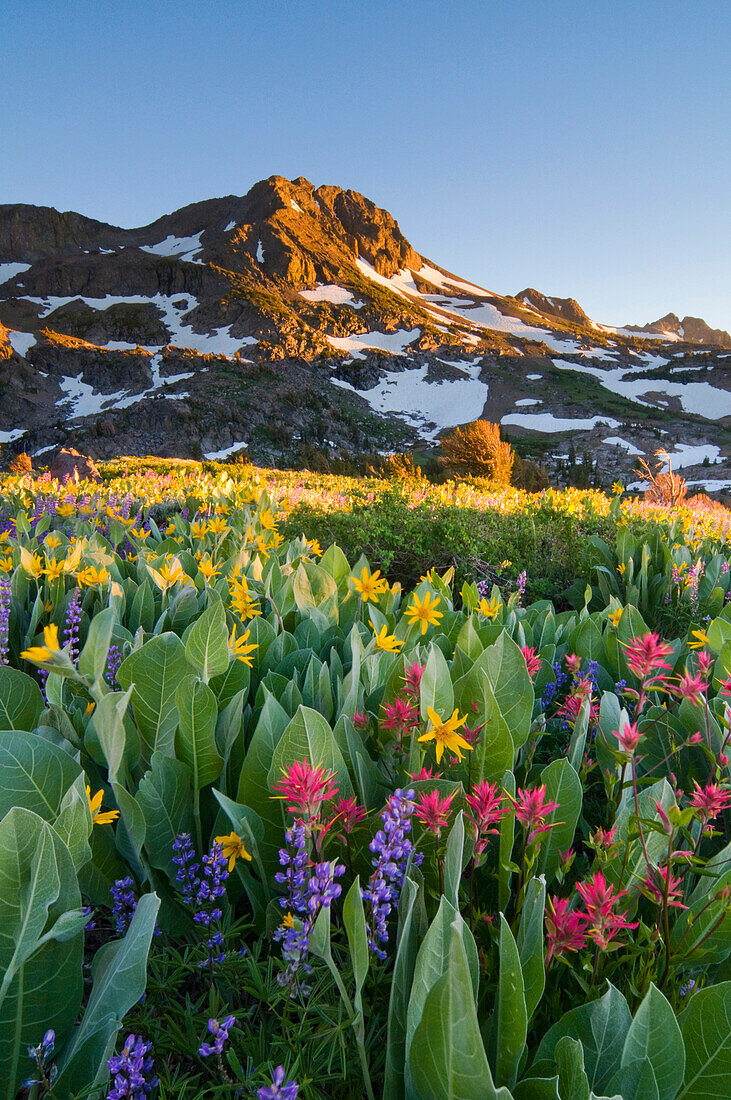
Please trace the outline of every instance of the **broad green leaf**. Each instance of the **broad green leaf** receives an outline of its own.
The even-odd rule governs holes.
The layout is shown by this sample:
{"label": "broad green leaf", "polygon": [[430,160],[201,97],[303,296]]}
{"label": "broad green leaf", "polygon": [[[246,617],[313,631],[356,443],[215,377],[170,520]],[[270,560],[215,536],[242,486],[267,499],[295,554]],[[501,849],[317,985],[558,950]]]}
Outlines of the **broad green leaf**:
{"label": "broad green leaf", "polygon": [[151,866],[166,871],[170,878],[175,878],[176,868],[172,861],[175,854],[172,847],[177,835],[183,832],[191,832],[192,808],[191,773],[185,764],[157,752],[152,755],[151,769],[141,778],[135,798],[145,819],[145,850]]}
{"label": "broad green leaf", "polygon": [[451,717],[454,707],[454,694],[449,669],[441,649],[431,642],[420,685],[420,703],[422,719],[426,721],[428,717],[428,708],[432,708],[442,719]]}
{"label": "broad green leaf", "polygon": [[329,724],[317,711],[300,705],[274,750],[268,777],[270,790],[279,779],[283,770],[296,761],[308,760],[313,766],[323,766],[333,772],[340,796],[346,798],[354,794],[344,759],[338,747]]}
{"label": "broad green leaf", "polygon": [[527,1016],[522,969],[517,946],[507,921],[501,913],[500,918],[499,960],[498,986],[491,1029],[494,1073],[496,1082],[511,1087],[516,1083],[519,1063],[523,1054],[527,1032]]}
{"label": "broad green leaf", "polygon": [[176,690],[175,701],[179,716],[179,725],[175,740],[176,754],[190,768],[194,790],[199,790],[218,779],[221,773],[223,762],[216,745],[215,735],[217,715],[216,699],[210,687],[191,675],[184,678]]}
{"label": "broad green leaf", "polygon": [[169,756],[174,756],[174,735],[178,722],[175,694],[180,683],[191,671],[182,642],[174,633],[164,633],[147,641],[123,661],[117,673],[117,680],[124,691],[133,685],[132,702],[135,718],[144,747],[145,762],[148,763],[154,751],[160,751]]}
{"label": "broad green leaf", "polygon": [[27,1046],[33,1044],[51,1026],[62,1043],[78,1012],[82,993],[83,919],[76,875],[71,857],[63,841],[36,815],[19,807],[10,811],[0,823],[0,978],[4,978],[0,998],[0,1095],[5,1100],[13,1100],[19,1083],[28,1073]]}
{"label": "broad green leaf", "polygon": [[444,867],[444,894],[455,909],[459,910],[459,888],[462,874],[465,837],[464,818],[463,812],[459,811],[451,827],[447,840]]}
{"label": "broad green leaf", "polygon": [[589,1084],[584,1068],[584,1057],[582,1044],[579,1040],[565,1035],[557,1043],[554,1055],[559,1074],[558,1089],[561,1100],[589,1100]]}
{"label": "broad green leaf", "polygon": [[63,798],[76,779],[81,775],[81,767],[67,752],[34,733],[18,730],[0,731],[0,819],[16,805],[37,814],[46,821],[53,822],[59,814]]}
{"label": "broad green leaf", "polygon": [[527,1015],[530,1020],[541,999],[545,986],[544,939],[544,918],[546,895],[546,885],[543,876],[530,879],[524,900],[517,940],[517,945],[523,974],[524,988]]}
{"label": "broad green leaf", "polygon": [[547,879],[552,878],[560,864],[560,853],[571,846],[582,805],[583,791],[581,780],[566,758],[553,761],[541,771],[541,783],[546,785],[548,800],[559,803],[559,808],[548,815],[547,821],[559,823],[542,837],[537,863],[537,872],[545,875]]}
{"label": "broad green leaf", "polygon": [[363,1036],[364,1032],[364,1023],[362,997],[362,990],[369,968],[370,962],[366,923],[362,897],[360,890],[360,879],[357,875],[343,901],[343,920],[346,931],[356,986],[354,1000],[354,1006],[360,1017],[355,1029]]}
{"label": "broad green leaf", "polygon": [[186,640],[185,651],[188,662],[194,667],[206,684],[211,678],[225,673],[229,665],[228,637],[225,611],[222,602],[216,602],[206,609],[192,626]]}
{"label": "broad green leaf", "polygon": [[661,992],[652,983],[631,1024],[624,1043],[619,1071],[612,1080],[609,1087],[620,1091],[625,1100],[644,1100],[656,1093],[660,1100],[673,1100],[684,1081],[685,1053],[682,1035],[672,1008]]}
{"label": "broad green leaf", "polygon": [[416,1029],[420,1021],[428,994],[435,983],[448,969],[452,925],[456,924],[463,938],[468,963],[473,999],[477,998],[479,979],[479,969],[476,945],[472,934],[456,910],[446,898],[442,896],[439,909],[423,939],[417,955],[407,1013],[406,1044],[406,1093],[409,1094],[410,1052]]}
{"label": "broad green leaf", "polygon": [[116,618],[114,608],[109,607],[93,615],[90,623],[86,641],[78,660],[78,671],[92,682],[99,680],[103,675]]}
{"label": "broad green leaf", "polygon": [[264,822],[265,832],[260,847],[263,862],[274,874],[274,865],[278,866],[278,851],[281,846],[283,830],[283,817],[280,803],[271,797],[268,778],[275,748],[291,719],[271,692],[264,685],[263,690],[265,699],[241,770],[236,801],[252,808]]}
{"label": "broad green leaf", "polygon": [[488,647],[476,663],[484,662],[496,701],[516,748],[520,747],[526,740],[529,734],[534,701],[533,687],[522,652],[507,632],[503,631],[492,646]]}
{"label": "broad green leaf", "polygon": [[129,688],[126,692],[109,692],[98,702],[93,714],[93,723],[96,734],[107,764],[109,782],[114,782],[118,779],[128,747],[124,719],[133,689]]}
{"label": "broad green leaf", "polygon": [[718,1098],[731,1096],[731,982],[723,982],[717,985],[704,988],[694,994],[686,1010],[679,1016],[678,1021],[685,1044],[686,1060],[684,1083],[677,1100],[714,1100]]}
{"label": "broad green leaf", "polygon": [[42,694],[37,682],[33,678],[19,670],[0,664],[0,727],[11,730],[16,729],[30,731],[35,729],[45,705]]}
{"label": "broad green leaf", "polygon": [[625,997],[609,982],[609,988],[601,998],[570,1010],[544,1035],[537,1052],[535,1061],[553,1061],[555,1050],[559,1040],[566,1035],[579,1039],[583,1046],[586,1071],[590,1087],[596,1091],[604,1091],[619,1063],[631,1022],[631,1015]]}
{"label": "broad green leaf", "polygon": [[65,1049],[59,1065],[59,1075],[53,1089],[59,1100],[67,1100],[83,1088],[99,1083],[108,1077],[107,1061],[114,1049],[117,1035],[125,1014],[138,1002],[146,987],[147,958],[160,904],[156,894],[145,894],[139,900],[131,923],[124,938],[104,945],[97,951],[92,964],[93,985],[84,1014]]}
{"label": "broad green leaf", "polygon": [[511,1095],[505,1090],[496,1088],[491,1076],[480,1033],[469,966],[460,926],[454,923],[449,930],[449,938],[444,971],[428,992],[410,1050],[409,1065],[413,1094],[421,1100],[494,1100]]}

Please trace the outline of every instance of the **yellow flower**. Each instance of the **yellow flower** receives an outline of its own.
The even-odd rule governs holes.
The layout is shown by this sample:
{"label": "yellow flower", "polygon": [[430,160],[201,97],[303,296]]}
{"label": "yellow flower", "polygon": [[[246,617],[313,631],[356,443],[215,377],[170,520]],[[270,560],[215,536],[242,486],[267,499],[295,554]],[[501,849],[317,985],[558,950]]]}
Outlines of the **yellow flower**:
{"label": "yellow flower", "polygon": [[619,608],[608,614],[607,618],[612,627],[616,628],[617,627],[622,616],[623,610],[622,608]]}
{"label": "yellow flower", "polygon": [[100,812],[103,795],[103,790],[100,789],[92,798],[91,794],[90,787],[86,785],[86,792],[93,825],[100,824],[98,825],[108,824],[114,821],[119,815],[119,810]]}
{"label": "yellow flower", "polygon": [[420,577],[420,582],[428,581],[429,583],[433,582],[433,570],[431,569],[425,574]]}
{"label": "yellow flower", "polygon": [[276,530],[277,525],[272,515],[271,509],[267,509],[259,514],[259,520],[261,525],[264,530],[272,531]]}
{"label": "yellow flower", "polygon": [[294,918],[291,912],[289,910],[284,916],[282,922],[282,927],[290,929],[294,928]]}
{"label": "yellow flower", "polygon": [[497,596],[493,596],[489,602],[483,598],[479,604],[479,610],[482,615],[492,621],[496,619],[502,607],[502,603]]}
{"label": "yellow flower", "polygon": [[44,571],[44,567],[41,559],[39,555],[34,553],[31,557],[24,565],[25,571],[30,573],[30,575],[36,578],[40,577]]}
{"label": "yellow flower", "polygon": [[95,584],[106,584],[110,579],[110,573],[103,566],[99,568],[93,566],[89,566],[78,573],[77,578],[80,585],[89,587]]}
{"label": "yellow flower", "polygon": [[710,644],[709,638],[705,631],[701,630],[693,630],[691,633],[694,640],[688,642],[689,647],[696,649],[702,648]]}
{"label": "yellow flower", "polygon": [[616,496],[624,492],[624,488],[621,483],[615,481],[612,485],[612,491]]}
{"label": "yellow flower", "polygon": [[165,535],[173,535],[176,529],[174,521],[171,520],[168,524],[165,530]]}
{"label": "yellow flower", "polygon": [[364,566],[362,570],[360,581],[356,577],[351,578],[353,586],[360,595],[363,602],[366,603],[370,600],[377,604],[379,595],[383,594],[389,587],[388,582],[380,576],[380,569],[370,574],[368,568]]}
{"label": "yellow flower", "polygon": [[621,575],[625,574],[626,569],[626,565],[622,561],[617,567],[617,572]]}
{"label": "yellow flower", "polygon": [[8,530],[3,530],[0,534],[0,545],[5,542],[9,542],[9,538],[10,538]]}
{"label": "yellow flower", "polygon": [[178,582],[189,583],[190,578],[185,573],[179,563],[176,563],[172,566],[166,562],[158,571],[160,576],[167,586]]}
{"label": "yellow flower", "polygon": [[129,534],[138,540],[144,540],[149,537],[149,533],[142,528],[137,528],[133,526],[130,529]]}
{"label": "yellow flower", "polygon": [[438,626],[443,613],[435,609],[442,600],[438,597],[434,597],[432,593],[427,590],[422,601],[416,592],[412,597],[412,603],[406,610],[406,615],[411,626],[418,622],[421,626],[421,634],[424,635],[430,625]]}
{"label": "yellow flower", "polygon": [[207,524],[203,521],[200,522],[194,521],[190,523],[190,535],[196,538],[203,538],[208,530]]}
{"label": "yellow flower", "polygon": [[21,657],[35,663],[41,663],[51,660],[60,650],[58,638],[58,626],[54,623],[44,627],[44,645],[31,647],[20,654]]}
{"label": "yellow flower", "polygon": [[230,654],[249,666],[252,667],[252,661],[251,654],[258,648],[258,644],[246,644],[250,636],[250,630],[247,630],[240,638],[236,638],[236,628],[232,629],[229,641],[229,648]]}
{"label": "yellow flower", "polygon": [[60,546],[61,540],[56,534],[50,534],[44,541],[44,549],[50,550],[54,550]]}
{"label": "yellow flower", "polygon": [[72,514],[75,509],[73,504],[69,503],[65,503],[63,504],[59,504],[56,509],[57,514],[61,515],[62,517],[66,517]]}
{"label": "yellow flower", "polygon": [[307,540],[307,545],[314,556],[322,556],[322,551],[319,542],[316,538],[312,540]]}
{"label": "yellow flower", "polygon": [[230,585],[231,609],[237,612],[240,617],[244,619],[262,614],[260,610],[249,593],[245,578],[240,581],[235,581]]}
{"label": "yellow flower", "polygon": [[230,874],[233,871],[237,858],[242,858],[251,862],[252,856],[247,850],[243,841],[233,830],[229,835],[225,835],[215,837],[216,843],[220,844],[223,856],[228,859],[228,870]]}
{"label": "yellow flower", "polygon": [[50,558],[46,557],[46,563],[44,573],[48,576],[50,580],[58,579],[62,575],[63,571],[64,562],[62,561],[57,562],[55,558]]}
{"label": "yellow flower", "polygon": [[7,573],[11,572],[13,568],[13,559],[11,555],[4,557],[5,558],[0,557],[0,571]]}
{"label": "yellow flower", "polygon": [[457,733],[457,729],[465,723],[467,715],[460,717],[456,707],[451,717],[445,721],[429,706],[427,712],[431,725],[426,734],[418,738],[419,742],[436,741],[435,747],[437,764],[440,764],[445,747],[455,754],[461,762],[463,758],[462,749],[472,750],[472,746],[461,736]]}
{"label": "yellow flower", "polygon": [[384,624],[380,631],[376,631],[376,627],[370,619],[369,624],[374,631],[376,647],[386,652],[395,653],[405,644],[402,640],[398,640],[395,636],[387,634],[387,628]]}
{"label": "yellow flower", "polygon": [[217,515],[215,518],[209,521],[208,526],[209,531],[214,534],[221,534],[231,529],[222,518]]}
{"label": "yellow flower", "polygon": [[203,575],[206,582],[208,582],[220,573],[220,570],[216,568],[209,558],[208,559],[199,561],[199,570]]}
{"label": "yellow flower", "polygon": [[87,704],[85,711],[86,714],[89,715],[94,712],[95,706],[95,702],[90,700]]}

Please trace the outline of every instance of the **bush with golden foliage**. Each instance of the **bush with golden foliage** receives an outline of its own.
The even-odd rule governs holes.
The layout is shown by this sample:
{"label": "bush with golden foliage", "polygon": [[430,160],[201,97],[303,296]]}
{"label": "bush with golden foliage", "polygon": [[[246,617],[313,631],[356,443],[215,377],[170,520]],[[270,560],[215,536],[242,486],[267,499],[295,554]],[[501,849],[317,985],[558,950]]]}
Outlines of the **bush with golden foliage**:
{"label": "bush with golden foliage", "polygon": [[455,473],[470,474],[488,478],[497,484],[505,486],[510,484],[515,455],[509,443],[500,439],[500,425],[479,419],[455,429],[442,438],[443,464]]}
{"label": "bush with golden foliage", "polygon": [[24,452],[21,453],[13,457],[9,464],[9,468],[10,472],[16,475],[22,475],[33,472],[31,456]]}
{"label": "bush with golden foliage", "polygon": [[[648,486],[645,492],[645,498],[653,503],[676,506],[682,503],[687,495],[687,485],[685,480],[677,474],[673,472],[669,455],[664,451],[657,451],[655,456],[661,460],[655,464],[656,468],[652,470],[645,459],[639,459],[639,465],[635,473],[648,480]],[[667,459],[668,469],[664,469],[665,463],[663,459]]]}

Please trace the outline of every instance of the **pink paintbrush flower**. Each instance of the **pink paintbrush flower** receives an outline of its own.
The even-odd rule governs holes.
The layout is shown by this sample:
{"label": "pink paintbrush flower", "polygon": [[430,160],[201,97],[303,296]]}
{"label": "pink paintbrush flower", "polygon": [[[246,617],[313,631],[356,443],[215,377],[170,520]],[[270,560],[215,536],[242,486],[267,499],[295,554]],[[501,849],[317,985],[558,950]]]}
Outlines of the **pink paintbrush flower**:
{"label": "pink paintbrush flower", "polygon": [[422,665],[417,662],[414,662],[405,668],[405,673],[404,677],[405,685],[404,689],[405,693],[413,698],[418,698],[420,693],[420,685],[424,670],[426,666]]}
{"label": "pink paintbrush flower", "polygon": [[581,913],[569,908],[570,903],[568,899],[549,898],[547,911],[545,917],[546,932],[549,946],[546,958],[547,967],[555,956],[568,952],[575,952],[581,950],[587,943],[586,928],[586,917]]}
{"label": "pink paintbrush flower", "polygon": [[673,651],[672,646],[660,640],[659,634],[648,632],[642,636],[633,638],[628,642],[623,644],[625,658],[630,669],[640,680],[655,679],[671,667],[665,660]]}
{"label": "pink paintbrush flower", "polygon": [[621,898],[627,894],[626,890],[615,893],[614,887],[607,883],[602,873],[597,870],[587,882],[577,884],[577,889],[586,907],[584,915],[588,921],[587,933],[601,949],[606,950],[613,946],[611,941],[621,930],[637,928],[637,923],[629,923],[625,914],[616,911],[616,907]]}
{"label": "pink paintbrush flower", "polygon": [[715,784],[708,784],[702,789],[694,779],[694,790],[690,799],[690,804],[696,812],[705,829],[710,830],[710,823],[724,810],[731,804],[731,792]]}
{"label": "pink paintbrush flower", "polygon": [[663,905],[667,893],[667,902],[669,906],[684,909],[688,908],[681,902],[682,892],[681,879],[672,875],[668,867],[651,868],[641,881],[640,887],[645,894],[659,906]]}
{"label": "pink paintbrush flower", "polygon": [[385,730],[395,731],[399,737],[404,736],[419,724],[420,714],[416,707],[407,699],[397,696],[392,703],[383,707],[384,716],[381,721],[381,727]]}
{"label": "pink paintbrush flower", "polygon": [[708,686],[701,673],[692,674],[686,670],[684,674],[679,677],[677,685],[678,686],[668,683],[668,687],[680,698],[688,700],[692,705],[697,706],[704,696]]}
{"label": "pink paintbrush flower", "polygon": [[510,799],[515,809],[515,815],[527,832],[526,844],[531,844],[537,837],[555,827],[559,822],[547,823],[547,817],[561,806],[558,802],[546,801],[547,788],[545,784],[531,789],[518,789],[515,799]]}
{"label": "pink paintbrush flower", "polygon": [[490,784],[482,779],[465,798],[471,810],[466,816],[468,822],[473,828],[476,840],[475,847],[475,854],[480,855],[486,848],[488,841],[488,836],[500,832],[495,826],[510,811],[510,807],[506,803],[504,795],[498,793],[497,784]]}
{"label": "pink paintbrush flower", "polygon": [[621,750],[625,753],[628,758],[632,758],[638,746],[641,736],[636,723],[626,723],[621,731],[613,731],[619,743]]}
{"label": "pink paintbrush flower", "polygon": [[287,811],[302,814],[308,820],[318,817],[323,803],[331,801],[338,793],[334,773],[321,766],[314,767],[306,759],[295,762],[283,770],[282,778],[273,786],[274,796],[288,801]]}
{"label": "pink paintbrush flower", "polygon": [[448,825],[451,809],[451,804],[456,792],[442,799],[440,798],[438,790],[435,789],[429,792],[422,792],[417,797],[417,803],[414,810],[414,814],[428,830],[438,837],[442,829]]}
{"label": "pink paintbrush flower", "polygon": [[528,672],[532,680],[540,670],[542,664],[540,656],[537,655],[534,647],[524,646],[521,651],[526,661]]}

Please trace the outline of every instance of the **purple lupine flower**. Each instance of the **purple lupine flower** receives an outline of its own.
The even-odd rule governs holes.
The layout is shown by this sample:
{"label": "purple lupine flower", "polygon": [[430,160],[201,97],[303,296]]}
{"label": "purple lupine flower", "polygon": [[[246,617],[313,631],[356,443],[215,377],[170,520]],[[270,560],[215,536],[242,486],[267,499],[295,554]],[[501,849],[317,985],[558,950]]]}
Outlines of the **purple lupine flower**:
{"label": "purple lupine flower", "polygon": [[527,583],[527,571],[523,570],[518,576],[516,583],[517,591],[520,599],[525,594]]}
{"label": "purple lupine flower", "polygon": [[[368,930],[369,948],[381,959],[385,959],[387,953],[377,945],[388,941],[387,920],[393,906],[397,904],[407,864],[414,851],[412,843],[408,837],[411,828],[415,791],[411,789],[405,791],[398,789],[390,797],[382,814],[383,828],[377,832],[369,847],[374,856],[372,863],[375,868],[367,886],[361,889],[362,898],[371,904],[371,918]],[[419,857],[414,857],[414,862],[420,862]]]}
{"label": "purple lupine flower", "polygon": [[94,914],[95,912],[92,906],[84,906],[83,909],[84,915],[89,918],[85,926],[85,931],[89,932],[96,929],[97,925]]}
{"label": "purple lupine flower", "polygon": [[173,856],[173,862],[178,868],[176,878],[183,886],[183,899],[186,904],[191,905],[200,883],[200,878],[198,874],[200,866],[195,860],[195,854],[189,833],[182,833],[177,836],[173,844],[173,850],[178,854]]}
{"label": "purple lupine flower", "polygon": [[48,1029],[40,1043],[36,1047],[28,1046],[28,1057],[36,1063],[36,1076],[27,1078],[23,1082],[23,1087],[29,1089],[35,1086],[44,1086],[46,1090],[53,1084],[58,1071],[56,1065],[49,1065],[48,1062],[53,1052],[56,1037],[54,1029]]}
{"label": "purple lupine flower", "polygon": [[258,1100],[296,1100],[298,1093],[298,1084],[294,1081],[285,1082],[285,1072],[283,1066],[278,1066],[273,1073],[272,1084],[268,1086],[264,1086],[257,1091],[257,1096]]}
{"label": "purple lupine flower", "polygon": [[[315,864],[311,867],[312,874],[308,877],[308,860],[304,825],[297,821],[284,835],[290,850],[280,849],[280,864],[287,869],[275,875],[275,881],[288,887],[288,896],[280,898],[280,906],[290,911],[291,923],[284,923],[274,934],[274,940],[282,942],[282,954],[288,966],[278,979],[281,985],[305,992],[307,988],[297,981],[300,968],[306,973],[312,971],[306,961],[309,950],[311,932],[318,914],[322,908],[328,908],[341,895],[342,887],[334,880],[346,872],[344,865],[328,861]],[[301,919],[301,927],[295,926],[293,916],[295,912]]]}
{"label": "purple lupine flower", "polygon": [[149,1095],[158,1080],[153,1071],[154,1065],[150,1052],[152,1044],[130,1033],[126,1038],[121,1054],[112,1056],[108,1062],[108,1067],[113,1079],[113,1085],[107,1093],[107,1100],[139,1100],[143,1097]]}
{"label": "purple lupine flower", "polygon": [[220,929],[215,927],[222,917],[222,911],[216,901],[225,895],[225,881],[229,875],[227,858],[223,855],[222,844],[215,842],[207,854],[202,857],[203,874],[199,876],[200,865],[193,861],[195,855],[189,833],[182,833],[176,839],[172,847],[178,854],[172,860],[178,867],[176,878],[183,885],[183,901],[194,910],[192,920],[208,929],[208,938],[205,945],[208,953],[203,966],[225,960],[225,953],[221,950],[223,939]]}
{"label": "purple lupine flower", "polygon": [[120,649],[116,644],[112,644],[109,648],[106,660],[105,677],[110,686],[115,690],[119,687],[116,674],[122,661],[122,657]]}
{"label": "purple lupine flower", "polygon": [[130,875],[116,880],[110,890],[113,899],[112,918],[115,922],[115,928],[118,935],[125,935],[137,907],[137,900],[134,893],[134,884]]}
{"label": "purple lupine flower", "polygon": [[76,587],[67,606],[63,638],[63,646],[69,646],[69,657],[75,664],[79,651],[79,630],[82,611],[81,603],[82,599],[81,589]]}
{"label": "purple lupine flower", "polygon": [[0,664],[7,664],[7,658],[9,650],[9,624],[11,605],[11,583],[9,579],[5,578],[0,581]]}
{"label": "purple lupine flower", "polygon": [[305,900],[306,870],[308,862],[304,825],[300,822],[296,822],[293,826],[287,829],[285,833],[286,842],[294,850],[290,853],[287,849],[280,849],[279,853],[280,863],[287,870],[275,873],[275,881],[280,884],[287,884],[288,893],[286,897],[281,897],[279,901],[282,908],[292,910],[296,912],[303,912],[306,904]]}
{"label": "purple lupine flower", "polygon": [[208,1022],[208,1031],[214,1038],[213,1044],[203,1041],[199,1049],[199,1054],[205,1058],[213,1054],[221,1055],[225,1044],[229,1037],[228,1033],[230,1029],[235,1023],[235,1016],[229,1015],[220,1023],[211,1017]]}

